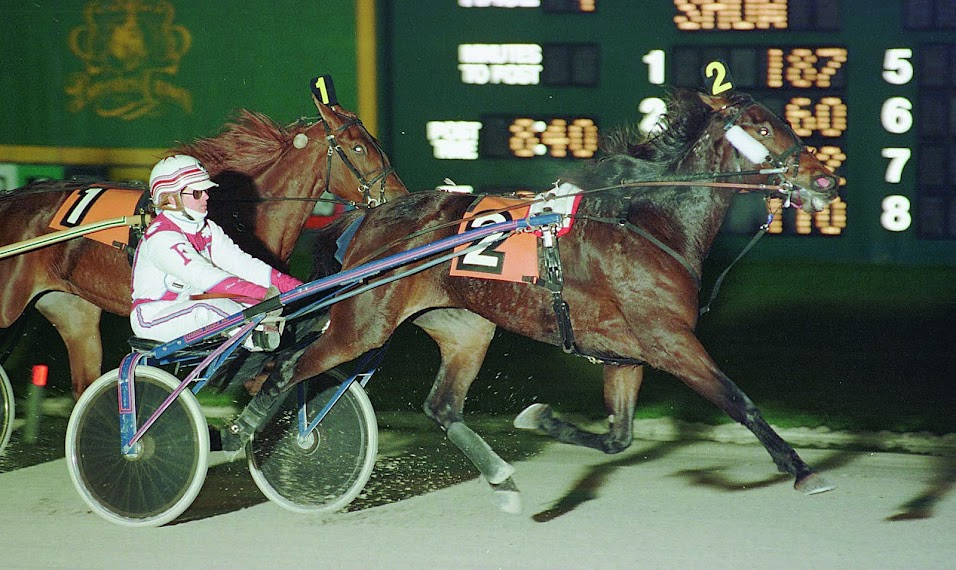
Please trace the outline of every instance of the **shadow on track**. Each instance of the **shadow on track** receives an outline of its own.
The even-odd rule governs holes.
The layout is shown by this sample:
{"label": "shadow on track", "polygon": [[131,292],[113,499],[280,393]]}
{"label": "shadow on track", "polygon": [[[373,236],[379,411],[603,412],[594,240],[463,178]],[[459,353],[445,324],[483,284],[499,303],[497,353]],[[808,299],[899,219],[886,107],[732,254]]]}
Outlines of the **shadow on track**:
{"label": "shadow on track", "polygon": [[692,444],[691,440],[669,442],[660,442],[647,449],[632,452],[623,457],[594,466],[585,476],[579,479],[565,495],[555,502],[553,506],[532,516],[532,520],[543,523],[552,521],[571,512],[584,503],[597,498],[601,487],[606,483],[611,474],[620,468],[631,466],[659,459],[680,448]]}
{"label": "shadow on track", "polygon": [[956,484],[956,456],[945,456],[936,458],[937,468],[934,472],[932,478],[923,492],[901,506],[901,512],[886,518],[887,521],[896,522],[902,521],[927,519],[933,517],[935,507],[945,496],[951,492]]}

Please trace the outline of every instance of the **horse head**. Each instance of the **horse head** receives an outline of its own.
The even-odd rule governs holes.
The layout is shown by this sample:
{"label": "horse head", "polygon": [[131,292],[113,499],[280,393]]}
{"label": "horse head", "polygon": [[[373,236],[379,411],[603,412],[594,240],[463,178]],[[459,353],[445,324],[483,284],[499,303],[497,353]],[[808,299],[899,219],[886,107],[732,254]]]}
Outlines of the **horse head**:
{"label": "horse head", "polygon": [[198,140],[175,149],[174,153],[187,154],[198,158],[220,186],[210,199],[210,217],[225,227],[232,237],[247,251],[271,262],[285,262],[316,202],[333,200],[350,204],[372,205],[409,193],[378,143],[365,129],[355,115],[343,109],[318,105],[321,116],[316,120],[300,120],[283,128],[263,114],[245,110],[217,136]]}
{"label": "horse head", "polygon": [[327,105],[320,102],[313,94],[313,100],[320,115],[320,124],[324,126],[328,157],[327,171],[330,179],[343,180],[350,176],[354,178],[356,185],[356,196],[347,198],[355,202],[363,202],[370,207],[409,193],[378,142],[366,129],[359,118],[355,114],[344,109],[338,105]]}
{"label": "horse head", "polygon": [[[739,95],[727,97],[698,94],[701,100],[711,109],[718,120],[725,140],[736,150],[735,154],[752,164],[760,174],[771,174],[771,184],[791,203],[809,213],[822,210],[838,197],[839,177],[816,157],[787,123],[747,95]],[[736,167],[742,169],[738,157]],[[722,168],[728,168],[729,164],[722,164]]]}

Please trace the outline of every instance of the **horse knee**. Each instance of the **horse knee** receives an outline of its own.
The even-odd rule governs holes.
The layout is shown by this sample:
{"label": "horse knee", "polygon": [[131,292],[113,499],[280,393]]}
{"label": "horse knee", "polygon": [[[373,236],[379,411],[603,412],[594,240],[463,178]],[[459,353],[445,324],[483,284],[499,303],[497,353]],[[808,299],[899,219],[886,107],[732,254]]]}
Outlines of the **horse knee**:
{"label": "horse knee", "polygon": [[453,409],[445,405],[440,405],[434,402],[429,398],[423,403],[422,408],[425,415],[440,425],[443,429],[447,429],[450,425],[456,422],[464,422],[463,414],[455,412]]}

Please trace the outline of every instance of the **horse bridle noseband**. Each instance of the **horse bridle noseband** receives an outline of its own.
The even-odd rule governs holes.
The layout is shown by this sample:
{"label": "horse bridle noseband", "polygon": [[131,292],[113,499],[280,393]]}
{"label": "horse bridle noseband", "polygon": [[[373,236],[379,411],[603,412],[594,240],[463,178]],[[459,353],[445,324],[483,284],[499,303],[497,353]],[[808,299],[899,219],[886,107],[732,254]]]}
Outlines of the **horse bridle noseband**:
{"label": "horse bridle noseband", "polygon": [[[725,176],[749,174],[768,174],[772,177],[768,181],[773,185],[782,187],[781,193],[788,195],[792,189],[793,185],[785,176],[788,172],[793,178],[799,173],[799,154],[805,147],[802,141],[789,125],[784,122],[785,127],[793,142],[789,148],[778,154],[772,152],[764,145],[747,134],[755,143],[763,147],[767,154],[764,162],[770,165],[773,169],[732,173],[715,173],[719,176]],[[759,104],[751,98],[720,107],[717,112],[724,120],[723,129],[725,133],[737,126],[737,121],[752,107]],[[733,113],[726,113],[732,107],[737,107]]]}
{"label": "horse bridle noseband", "polygon": [[[356,178],[367,207],[371,208],[385,202],[386,178],[396,170],[389,164],[384,152],[374,138],[369,137],[373,147],[383,159],[383,168],[369,174],[373,176],[369,179],[354,165],[340,144],[336,141],[336,136],[357,125],[362,126],[361,120],[357,118],[352,118],[337,129],[333,131],[324,118],[319,117],[327,133],[326,139],[328,146],[328,156],[324,191],[328,192],[331,182],[331,174],[333,151],[339,157]],[[372,196],[372,189],[375,184],[380,184],[379,196],[376,198]],[[348,205],[357,205],[349,201]]]}

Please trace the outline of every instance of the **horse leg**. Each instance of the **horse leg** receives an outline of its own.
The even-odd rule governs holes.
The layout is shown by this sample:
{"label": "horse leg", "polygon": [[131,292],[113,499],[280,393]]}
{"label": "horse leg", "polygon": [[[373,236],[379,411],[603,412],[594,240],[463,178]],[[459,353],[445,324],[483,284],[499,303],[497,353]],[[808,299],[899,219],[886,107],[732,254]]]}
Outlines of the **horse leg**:
{"label": "horse leg", "polygon": [[787,442],[780,437],[764,419],[760,411],[745,393],[719,369],[696,337],[692,333],[668,338],[668,350],[658,356],[665,356],[666,360],[655,366],[679,378],[692,389],[716,405],[736,421],[749,429],[766,449],[781,472],[785,472],[795,477],[794,488],[808,495],[831,490],[835,487],[810,468]]}
{"label": "horse leg", "polygon": [[618,453],[628,448],[633,440],[633,416],[638,394],[643,378],[643,366],[627,366],[605,365],[603,370],[605,407],[609,415],[609,432],[602,434],[598,434],[586,431],[571,423],[556,417],[549,405],[540,403],[533,404],[521,412],[514,421],[515,427],[520,429],[541,430],[561,442],[593,448],[609,454]]}
{"label": "horse leg", "polygon": [[519,513],[521,509],[520,496],[512,477],[515,468],[505,461],[476,433],[464,423],[463,409],[468,390],[479,371],[496,328],[494,324],[472,312],[454,309],[437,309],[422,315],[413,322],[435,340],[441,351],[441,364],[433,386],[423,406],[425,414],[439,424],[449,438],[468,458],[486,479],[495,491],[494,500],[497,506],[506,512]]}
{"label": "horse leg", "polygon": [[335,321],[355,324],[356,326],[329,327],[310,343],[311,337],[308,329],[297,330],[295,346],[277,354],[265,381],[256,381],[256,392],[237,418],[220,432],[222,447],[230,460],[238,456],[246,442],[273,416],[289,393],[290,388],[299,382],[319,375],[342,363],[356,359],[364,353],[385,344],[396,326],[384,324],[374,330],[356,323],[355,312],[343,312],[343,317]]}
{"label": "horse leg", "polygon": [[103,351],[99,328],[101,308],[75,295],[60,291],[50,291],[39,298],[35,305],[38,310],[57,330],[64,342],[68,353],[72,384],[72,391],[74,398],[78,398],[89,385],[101,375]]}

